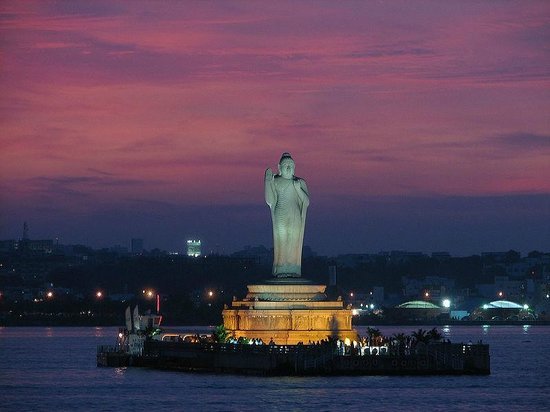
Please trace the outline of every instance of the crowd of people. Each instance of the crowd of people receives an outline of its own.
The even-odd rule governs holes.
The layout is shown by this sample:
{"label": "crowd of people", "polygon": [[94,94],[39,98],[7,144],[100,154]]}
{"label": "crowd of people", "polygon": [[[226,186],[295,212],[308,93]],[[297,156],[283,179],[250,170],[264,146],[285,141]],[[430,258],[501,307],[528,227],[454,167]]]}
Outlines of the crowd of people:
{"label": "crowd of people", "polygon": [[[226,342],[226,343],[233,344],[239,344],[260,345],[265,345],[264,341],[260,338],[253,338],[249,339],[244,337],[234,338],[236,337],[230,337]],[[273,340],[271,339],[272,340],[268,343],[270,344],[274,344]]]}
{"label": "crowd of people", "polygon": [[[322,347],[324,348],[329,347],[333,349],[336,354],[344,356],[347,355],[362,356],[373,355],[385,355],[394,354],[407,355],[415,352],[418,347],[429,342],[442,342],[441,336],[434,328],[430,331],[422,331],[421,329],[411,335],[397,334],[391,337],[384,336],[376,329],[369,328],[367,331],[368,336],[359,336],[357,340],[341,339],[329,336],[325,339],[314,341],[309,340],[307,344],[301,341],[295,345],[302,346],[312,349]],[[231,337],[226,340],[226,343],[237,345],[266,345],[266,343],[261,338]],[[290,345],[277,345],[272,337],[267,345],[273,345],[286,347]]]}

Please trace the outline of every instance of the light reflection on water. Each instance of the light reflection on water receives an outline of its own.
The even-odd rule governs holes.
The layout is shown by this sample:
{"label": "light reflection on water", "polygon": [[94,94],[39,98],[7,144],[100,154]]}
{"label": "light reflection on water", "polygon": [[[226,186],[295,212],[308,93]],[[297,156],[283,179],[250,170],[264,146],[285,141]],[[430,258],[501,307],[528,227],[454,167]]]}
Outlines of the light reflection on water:
{"label": "light reflection on water", "polygon": [[[265,377],[222,375],[203,373],[194,374],[133,368],[97,368],[95,363],[96,345],[114,343],[118,328],[0,328],[0,408],[9,404],[8,410],[156,410],[231,411],[336,410],[340,411],[425,410],[469,410],[473,408],[485,411],[518,410],[550,410],[548,397],[550,374],[547,364],[550,353],[550,326],[456,326],[452,325],[440,328],[445,337],[455,342],[479,341],[491,344],[492,375],[488,376],[390,377]],[[419,327],[379,327],[386,336],[401,332],[408,334]],[[366,327],[358,327],[360,333],[365,334]]]}
{"label": "light reflection on water", "polygon": [[114,369],[115,377],[119,377],[119,378],[123,377],[127,370],[127,367],[118,367]]}

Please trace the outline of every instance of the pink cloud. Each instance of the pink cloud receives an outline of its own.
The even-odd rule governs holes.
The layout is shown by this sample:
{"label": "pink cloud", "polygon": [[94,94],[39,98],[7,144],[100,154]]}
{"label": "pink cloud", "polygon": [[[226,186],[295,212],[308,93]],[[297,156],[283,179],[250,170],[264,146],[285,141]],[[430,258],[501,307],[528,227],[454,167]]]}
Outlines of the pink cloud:
{"label": "pink cloud", "polygon": [[[50,191],[66,189],[63,199],[86,193],[97,202],[122,202],[130,198],[147,198],[170,202],[215,203],[261,202],[261,176],[265,167],[274,167],[282,151],[289,151],[297,158],[297,173],[307,178],[315,194],[331,201],[344,197],[439,195],[483,195],[550,192],[549,173],[548,150],[527,151],[496,136],[550,136],[549,108],[550,60],[540,40],[548,38],[549,7],[544,3],[510,2],[497,7],[490,3],[453,4],[428,2],[356,3],[349,5],[327,2],[314,8],[311,2],[265,3],[260,7],[248,2],[215,3],[141,2],[135,4],[14,2],[1,5],[0,119],[2,123],[0,171],[16,197],[29,199],[47,196],[37,182],[57,182]],[[120,183],[115,186],[108,181],[98,170]]]}

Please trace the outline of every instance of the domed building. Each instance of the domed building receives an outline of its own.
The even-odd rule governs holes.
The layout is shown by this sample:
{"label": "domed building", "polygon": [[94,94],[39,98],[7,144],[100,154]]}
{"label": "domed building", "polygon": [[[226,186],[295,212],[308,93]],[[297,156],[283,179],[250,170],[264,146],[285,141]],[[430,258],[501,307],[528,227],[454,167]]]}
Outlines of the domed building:
{"label": "domed building", "polygon": [[530,310],[528,305],[521,305],[517,303],[505,300],[498,300],[482,305],[473,311],[470,316],[471,321],[472,320],[534,320],[535,318],[532,310]]}
{"label": "domed building", "polygon": [[385,311],[385,316],[388,320],[401,321],[422,321],[440,319],[449,316],[449,308],[444,308],[427,301],[415,300],[417,301],[409,301],[398,305]]}
{"label": "domed building", "polygon": [[440,307],[430,302],[424,301],[409,301],[396,306],[396,308],[409,309],[441,309]]}

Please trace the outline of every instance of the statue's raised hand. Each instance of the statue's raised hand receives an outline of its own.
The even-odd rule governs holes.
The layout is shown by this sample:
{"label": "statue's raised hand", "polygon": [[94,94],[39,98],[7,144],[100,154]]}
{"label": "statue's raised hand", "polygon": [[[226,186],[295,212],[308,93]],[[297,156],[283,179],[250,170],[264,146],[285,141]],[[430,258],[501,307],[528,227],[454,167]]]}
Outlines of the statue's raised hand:
{"label": "statue's raised hand", "polygon": [[270,181],[274,180],[274,175],[271,169],[272,168],[268,168],[265,172],[265,179],[266,181]]}

